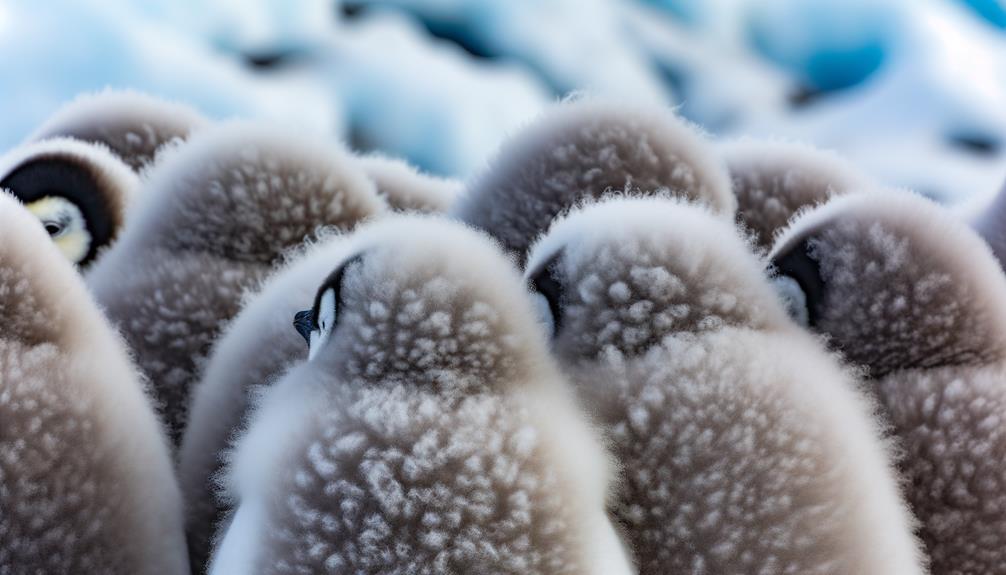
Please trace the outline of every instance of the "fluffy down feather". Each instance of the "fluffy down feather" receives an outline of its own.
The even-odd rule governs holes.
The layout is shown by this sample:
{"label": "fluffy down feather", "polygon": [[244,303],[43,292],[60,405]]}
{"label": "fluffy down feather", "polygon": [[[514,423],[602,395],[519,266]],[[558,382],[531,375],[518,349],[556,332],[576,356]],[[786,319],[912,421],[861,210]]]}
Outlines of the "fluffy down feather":
{"label": "fluffy down feather", "polygon": [[363,171],[375,182],[379,195],[396,211],[431,213],[442,213],[447,211],[456,199],[462,187],[462,182],[421,173],[403,160],[380,155],[370,155],[359,158]]}
{"label": "fluffy down feather", "polygon": [[[493,242],[455,223],[414,217],[389,220],[354,234],[347,252],[363,256],[345,269],[335,330],[315,358],[293,369],[268,390],[236,452],[229,479],[240,506],[215,560],[213,573],[370,573],[374,574],[537,573],[618,574],[631,570],[604,510],[613,471],[597,437],[547,355],[545,342],[518,276]],[[336,259],[329,269],[341,267],[346,259]]]}
{"label": "fluffy down feather", "polygon": [[89,245],[83,258],[79,263],[82,269],[90,267],[117,238],[124,225],[127,210],[139,185],[139,180],[131,170],[103,146],[88,144],[67,138],[55,138],[49,140],[21,145],[0,157],[0,187],[4,187],[23,202],[30,203],[48,195],[66,198],[81,211],[89,236]]}
{"label": "fluffy down feather", "polygon": [[372,185],[348,154],[326,143],[266,127],[241,124],[227,124],[197,132],[187,144],[165,152],[146,178],[145,191],[119,241],[90,273],[89,282],[95,296],[122,331],[142,370],[150,379],[173,439],[177,441],[185,424],[190,389],[211,346],[227,322],[239,311],[245,291],[259,284],[289,251],[327,227],[346,232],[362,219],[382,212],[384,208]]}
{"label": "fluffy down feather", "polygon": [[164,100],[138,92],[106,90],[98,93],[82,95],[66,104],[48,119],[28,140],[35,141],[57,137],[68,137],[92,143],[99,143],[107,147],[133,169],[138,171],[152,164],[156,155],[165,145],[187,139],[193,131],[208,125],[208,121],[196,111],[185,105]]}
{"label": "fluffy down feather", "polygon": [[179,476],[186,503],[186,530],[193,571],[204,572],[220,522],[230,509],[226,501],[218,496],[218,480],[225,466],[225,453],[247,419],[252,397],[294,365],[308,358],[305,342],[290,325],[294,315],[312,301],[318,287],[331,271],[331,263],[345,257],[345,243],[341,236],[317,245],[309,252],[276,272],[233,320],[216,343],[199,384],[194,388],[189,419],[179,453]]}
{"label": "fluffy down feather", "polygon": [[869,370],[871,390],[877,395],[905,453],[901,466],[910,486],[908,497],[921,523],[921,536],[931,558],[934,573],[1006,573],[1006,425],[1002,420],[1006,407],[1006,280],[987,246],[962,222],[928,200],[905,192],[842,197],[796,220],[774,249],[773,259],[779,263],[799,257],[816,271],[819,294],[808,303],[817,307],[812,329],[826,336],[834,347]]}
{"label": "fluffy down feather", "polygon": [[10,196],[0,192],[0,326],[0,511],[0,574],[13,575],[72,573],[160,575],[188,574],[180,495],[174,477],[166,439],[120,340],[96,308],[80,278],[47,239],[42,226]]}
{"label": "fluffy down feather", "polygon": [[764,275],[764,268],[732,226],[699,206],[653,198],[607,201],[575,213],[558,223],[534,248],[528,268],[532,285],[558,284],[560,289],[550,291],[557,314],[553,351],[608,431],[625,478],[613,513],[619,519],[644,574],[691,573],[739,574],[764,573],[875,575],[923,573],[921,554],[870,402],[857,389],[853,378],[809,336],[790,322]]}
{"label": "fluffy down feather", "polygon": [[724,143],[719,149],[729,168],[738,205],[737,220],[755,234],[755,240],[760,248],[770,250],[776,233],[783,229],[798,211],[826,202],[830,197],[854,191],[862,191],[873,186],[869,179],[838,155],[803,144],[789,142],[742,139]]}
{"label": "fluffy down feather", "polygon": [[711,147],[697,131],[668,110],[589,100],[563,102],[504,145],[486,171],[472,180],[452,210],[454,216],[496,237],[523,265],[528,248],[556,216],[582,202],[612,192],[634,191],[649,193],[661,192],[703,203],[732,218],[736,207],[727,172]]}

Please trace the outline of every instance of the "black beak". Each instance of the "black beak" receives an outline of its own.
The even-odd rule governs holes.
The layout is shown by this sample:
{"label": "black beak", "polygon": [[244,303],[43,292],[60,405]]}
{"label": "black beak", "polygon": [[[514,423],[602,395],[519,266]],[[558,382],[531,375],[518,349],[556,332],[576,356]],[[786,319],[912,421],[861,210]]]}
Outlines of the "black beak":
{"label": "black beak", "polygon": [[293,325],[297,332],[310,344],[311,333],[313,331],[312,310],[305,310],[296,313],[294,318]]}

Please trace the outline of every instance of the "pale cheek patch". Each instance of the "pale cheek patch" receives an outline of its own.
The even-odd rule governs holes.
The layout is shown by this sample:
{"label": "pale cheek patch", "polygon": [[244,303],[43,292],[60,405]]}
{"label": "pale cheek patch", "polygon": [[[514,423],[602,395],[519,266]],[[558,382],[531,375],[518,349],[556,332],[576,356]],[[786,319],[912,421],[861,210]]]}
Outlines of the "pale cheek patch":
{"label": "pale cheek patch", "polygon": [[779,276],[773,280],[773,285],[782,302],[786,307],[790,317],[800,325],[805,326],[809,325],[809,314],[807,303],[806,295],[801,287],[794,279],[787,276]]}
{"label": "pale cheek patch", "polygon": [[319,303],[318,326],[312,331],[309,346],[309,360],[313,359],[318,353],[328,339],[330,334],[334,327],[337,313],[336,306],[335,292],[330,288],[323,295]]}
{"label": "pale cheek patch", "polygon": [[67,259],[74,263],[79,263],[85,258],[89,251],[90,245],[90,239],[86,232],[78,231],[60,237],[55,240],[55,243]]}
{"label": "pale cheek patch", "polygon": [[318,330],[315,330],[311,333],[309,345],[309,354],[308,359],[311,360],[315,358],[324,342],[327,338]]}
{"label": "pale cheek patch", "polygon": [[68,260],[74,263],[79,263],[87,256],[91,245],[91,237],[87,230],[83,215],[79,208],[64,198],[56,197],[46,197],[29,204],[27,208],[49,229],[49,223],[58,226],[59,232],[52,235],[53,241]]}
{"label": "pale cheek patch", "polygon": [[549,303],[545,296],[539,293],[532,294],[532,296],[539,325],[543,328],[548,337],[555,337],[555,321]]}

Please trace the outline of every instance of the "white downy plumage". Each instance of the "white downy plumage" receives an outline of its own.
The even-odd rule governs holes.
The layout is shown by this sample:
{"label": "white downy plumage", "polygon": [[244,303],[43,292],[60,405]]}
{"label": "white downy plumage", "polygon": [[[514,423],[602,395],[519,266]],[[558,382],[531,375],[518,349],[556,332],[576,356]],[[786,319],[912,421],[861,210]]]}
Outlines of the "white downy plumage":
{"label": "white downy plumage", "polygon": [[69,137],[87,142],[103,144],[133,169],[139,171],[153,163],[156,155],[164,146],[187,138],[193,131],[208,125],[208,121],[194,109],[182,104],[161,99],[138,92],[107,90],[79,96],[59,109],[34,132],[28,141],[35,141],[60,137]]}
{"label": "white downy plumage", "polygon": [[679,201],[649,198],[606,201],[586,208],[557,223],[534,248],[527,268],[529,280],[556,317],[553,352],[607,430],[625,478],[614,510],[644,574],[688,573],[923,574],[923,561],[879,425],[873,418],[874,406],[856,387],[855,379],[809,335],[790,322],[767,279],[763,265],[732,225],[702,208]]}
{"label": "white downy plumage", "polygon": [[141,376],[130,362],[122,342],[102,316],[80,278],[47,239],[43,228],[13,197],[0,192],[0,334],[0,481],[0,573],[13,575],[43,573],[128,573],[140,575],[184,575],[188,574],[179,489],[175,480],[166,437],[144,392]]}
{"label": "white downy plumage", "polygon": [[439,213],[446,212],[457,198],[463,186],[460,181],[430,175],[419,171],[404,160],[377,154],[372,154],[358,158],[363,170],[375,183],[379,195],[396,211],[431,213]]}
{"label": "white downy plumage", "polygon": [[598,437],[578,408],[571,390],[547,355],[547,347],[520,278],[492,241],[453,222],[417,216],[390,219],[357,232],[347,242],[347,255],[330,261],[332,273],[319,289],[314,325],[325,336],[315,338],[314,358],[292,369],[266,392],[245,436],[239,442],[227,480],[241,506],[216,556],[211,573],[333,573],[438,574],[482,572],[615,575],[632,571],[605,511],[613,474]]}
{"label": "white downy plumage", "polygon": [[373,186],[348,153],[331,143],[267,126],[233,123],[200,130],[186,144],[164,151],[145,179],[145,188],[119,240],[92,270],[87,279],[98,301],[122,331],[141,368],[150,379],[173,439],[177,441],[185,424],[191,386],[198,380],[200,366],[225,324],[239,312],[245,291],[256,287],[283,259],[284,255],[327,227],[346,232],[362,220],[386,210]]}
{"label": "white downy plumage", "polygon": [[247,303],[215,343],[200,382],[193,389],[190,413],[179,453],[178,475],[186,501],[186,528],[193,569],[202,572],[209,558],[215,534],[219,534],[221,521],[232,509],[229,501],[220,496],[218,482],[225,466],[226,452],[245,425],[255,396],[295,364],[307,359],[308,351],[304,341],[291,325],[295,314],[313,300],[317,288],[331,271],[331,263],[347,256],[344,237],[336,237],[313,246],[308,252],[277,271]]}
{"label": "white downy plumage", "polygon": [[794,214],[825,202],[831,197],[855,191],[867,191],[876,185],[848,162],[836,154],[801,143],[744,138],[723,143],[720,149],[731,175],[734,193],[738,201],[737,219],[754,234],[759,248],[769,250],[776,235],[787,225]]}
{"label": "white downy plumage", "polygon": [[561,103],[505,144],[485,171],[471,180],[451,212],[457,218],[485,231],[500,241],[523,264],[529,247],[557,216],[581,203],[612,193],[633,192],[679,196],[708,206],[727,217],[733,217],[736,207],[728,173],[712,147],[693,126],[678,118],[669,109],[620,104],[598,100],[583,99]]}
{"label": "white downy plumage", "polygon": [[1006,398],[1006,279],[987,246],[961,220],[929,201],[908,192],[891,192],[841,197],[797,219],[776,244],[772,258],[782,275],[795,279],[805,293],[809,328],[828,337],[829,344],[869,372],[869,389],[876,395],[904,453],[900,464],[907,481],[909,501],[921,523],[920,535],[931,558],[933,573],[1006,573],[1006,426],[1002,422]]}

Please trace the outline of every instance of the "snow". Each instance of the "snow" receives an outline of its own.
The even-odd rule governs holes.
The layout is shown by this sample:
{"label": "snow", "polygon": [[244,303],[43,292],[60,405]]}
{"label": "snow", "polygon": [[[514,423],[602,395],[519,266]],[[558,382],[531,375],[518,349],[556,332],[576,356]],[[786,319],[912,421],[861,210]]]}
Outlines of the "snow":
{"label": "snow", "polygon": [[483,51],[492,55],[522,61],[545,78],[558,94],[580,89],[649,102],[670,102],[670,93],[647,63],[645,57],[619,32],[619,3],[606,0],[362,0],[361,4],[406,8],[446,34],[463,37]]}
{"label": "snow", "polygon": [[957,0],[962,4],[974,11],[978,15],[993,25],[1002,28],[1006,28],[1006,5],[1000,0]]}
{"label": "snow", "polygon": [[0,97],[4,109],[19,111],[3,114],[0,120],[0,147],[7,148],[18,143],[62,104],[80,93],[97,91],[106,87],[131,88],[192,104],[211,117],[249,116],[280,120],[308,129],[337,124],[337,119],[325,94],[302,78],[277,80],[252,75],[239,64],[201,44],[192,42],[176,30],[139,17],[132,11],[92,0],[65,2],[58,11],[47,3],[16,2],[3,4],[8,13],[4,21],[14,22],[0,38],[0,78],[4,79]]}
{"label": "snow", "polygon": [[502,135],[515,130],[539,113],[550,99],[547,89],[527,71],[508,64],[475,65],[461,50],[444,43],[433,43],[424,38],[418,25],[400,14],[383,13],[367,17],[353,27],[346,26],[328,38],[318,63],[330,86],[331,93],[341,98],[355,144],[359,147],[378,149],[409,158],[418,167],[434,173],[465,174],[480,166],[498,145]]}
{"label": "snow", "polygon": [[751,10],[747,32],[753,46],[764,56],[777,63],[814,88],[833,90],[853,86],[865,80],[883,64],[892,43],[896,41],[899,21],[896,17],[896,0],[818,0],[810,3],[805,0],[764,0]]}
{"label": "snow", "polygon": [[611,99],[670,105],[718,137],[746,135],[800,140],[838,152],[887,185],[911,187],[944,201],[955,202],[997,189],[1006,171],[1000,167],[1006,135],[1006,6],[995,0],[613,0],[155,0],[53,0],[42,5],[22,0],[0,3],[0,105],[11,111],[0,119],[0,150],[17,144],[62,103],[83,92],[110,87],[131,88],[189,103],[211,118],[265,118],[348,141],[358,149],[400,156],[431,173],[463,177],[478,171],[504,138],[535,118],[550,101],[581,91]]}
{"label": "snow", "polygon": [[[749,134],[790,136],[837,150],[882,182],[909,187],[946,202],[957,202],[972,194],[997,188],[1006,174],[1000,155],[1006,128],[1006,69],[1006,39],[971,18],[957,6],[943,2],[930,1],[911,4],[912,18],[904,18],[900,42],[892,47],[883,69],[855,90],[830,97],[803,110],[746,127]],[[963,139],[989,143],[991,150],[984,151],[959,142]]]}

